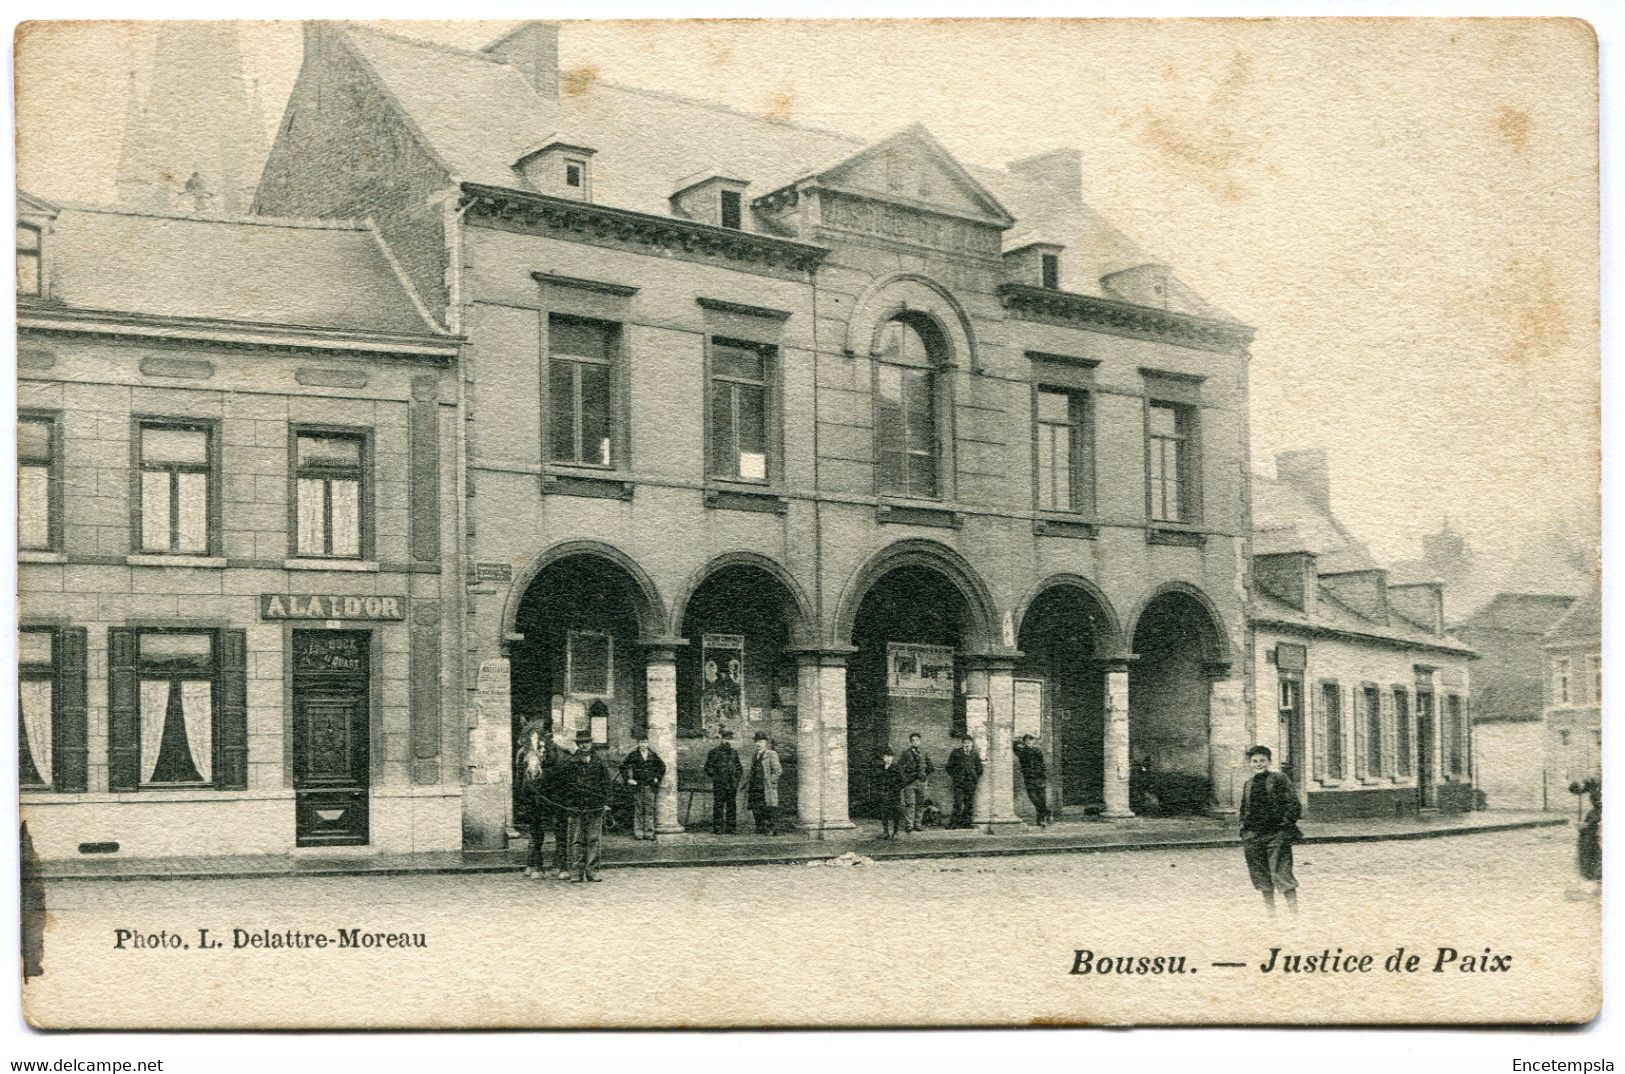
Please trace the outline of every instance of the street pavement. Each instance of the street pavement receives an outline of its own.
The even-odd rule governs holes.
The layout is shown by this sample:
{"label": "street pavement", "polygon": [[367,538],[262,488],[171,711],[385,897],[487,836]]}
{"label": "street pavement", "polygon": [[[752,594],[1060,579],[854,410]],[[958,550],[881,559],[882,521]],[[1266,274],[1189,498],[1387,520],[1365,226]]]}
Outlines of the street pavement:
{"label": "street pavement", "polygon": [[[25,1009],[35,1023],[63,1026],[411,1026],[951,1024],[1182,1022],[1573,1021],[1590,1017],[1600,998],[1600,906],[1595,897],[1575,897],[1574,828],[1561,826],[1413,841],[1309,845],[1298,848],[1302,917],[1267,917],[1234,847],[978,858],[611,871],[600,885],[528,879],[517,873],[50,882],[44,976],[26,985]],[[1259,971],[1274,946],[1286,953],[1372,954],[1374,971],[1284,975]],[[1075,975],[1079,950],[1102,956],[1185,957],[1185,974]],[[316,949],[277,944],[351,929],[378,946]],[[186,947],[116,947],[120,928],[130,936],[172,936]],[[1400,946],[1421,957],[1414,972],[1385,973],[1381,963]],[[1457,954],[1435,973],[1441,947]],[[203,950],[200,927],[222,946]],[[1463,973],[1469,954],[1487,968]]]}

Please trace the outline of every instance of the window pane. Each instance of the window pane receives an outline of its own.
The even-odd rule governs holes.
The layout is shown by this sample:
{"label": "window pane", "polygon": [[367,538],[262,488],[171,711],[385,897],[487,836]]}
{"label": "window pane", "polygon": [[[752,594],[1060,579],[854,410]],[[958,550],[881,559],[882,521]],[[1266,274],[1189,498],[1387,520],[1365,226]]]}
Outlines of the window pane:
{"label": "window pane", "polygon": [[139,636],[138,644],[139,658],[144,670],[209,672],[212,664],[212,635],[207,633],[144,633]]}
{"label": "window pane", "polygon": [[1175,408],[1153,404],[1150,408],[1149,416],[1150,430],[1153,436],[1173,436],[1178,432]]}
{"label": "window pane", "polygon": [[577,369],[580,377],[582,461],[607,466],[611,464],[613,455],[611,448],[611,370],[609,366],[580,364]]}
{"label": "window pane", "polygon": [[38,229],[27,225],[17,225],[16,230],[16,243],[18,251],[37,251],[40,247],[40,233]]}
{"label": "window pane", "polygon": [[324,501],[325,482],[321,479],[301,478],[297,482],[297,553],[302,556],[322,556],[325,550]]}
{"label": "window pane", "polygon": [[601,323],[554,316],[549,322],[550,350],[553,355],[570,355],[607,361],[612,357],[614,330],[612,326]]}
{"label": "window pane", "polygon": [[574,433],[575,411],[574,380],[573,372],[577,363],[556,360],[551,363],[549,386],[550,427],[553,459],[561,461],[576,461]]}
{"label": "window pane", "polygon": [[721,222],[723,227],[738,230],[741,226],[742,205],[741,196],[737,191],[722,191],[721,196]]}
{"label": "window pane", "polygon": [[18,457],[20,461],[48,462],[51,458],[51,439],[52,423],[48,421],[23,419],[18,422]]}
{"label": "window pane", "polygon": [[19,547],[25,549],[47,549],[50,543],[49,524],[49,468],[38,466],[23,466],[19,468],[18,507],[18,537]]}
{"label": "window pane", "polygon": [[208,549],[208,476],[203,473],[188,472],[177,475],[178,495],[178,537],[176,551],[203,553]]}
{"label": "window pane", "polygon": [[1053,507],[1058,510],[1067,510],[1072,507],[1071,488],[1071,469],[1070,454],[1067,447],[1067,437],[1065,431],[1057,429],[1052,432],[1056,442],[1053,475]]}
{"label": "window pane", "polygon": [[361,441],[354,437],[301,434],[298,438],[298,466],[302,468],[309,466],[353,468],[358,467],[361,461]]}
{"label": "window pane", "polygon": [[19,635],[19,663],[33,665],[51,665],[54,661],[54,632],[47,630],[22,630]]}
{"label": "window pane", "polygon": [[208,460],[208,436],[204,430],[156,428],[147,427],[142,430],[142,459],[144,464],[151,465],[173,464],[206,466]]}
{"label": "window pane", "polygon": [[764,388],[751,386],[739,385],[734,389],[737,406],[737,432],[739,444],[739,476],[759,480],[766,478],[767,435],[766,416],[766,393]]}
{"label": "window pane", "polygon": [[907,493],[907,486],[905,456],[901,450],[882,450],[879,456],[880,482],[883,492]]}
{"label": "window pane", "polygon": [[887,325],[882,334],[879,353],[891,360],[918,365],[932,364],[933,357],[925,339],[918,328],[902,320],[894,320]]}
{"label": "window pane", "polygon": [[910,454],[908,458],[908,491],[911,496],[934,498],[937,494],[936,471],[936,461],[934,455]]}
{"label": "window pane", "polygon": [[360,484],[353,480],[337,479],[330,482],[332,541],[331,554],[335,556],[358,557],[361,553],[360,530]]}
{"label": "window pane", "polygon": [[722,476],[735,476],[736,446],[734,435],[733,408],[734,385],[723,382],[712,384],[710,405],[711,409],[711,422],[710,445],[712,473]]}
{"label": "window pane", "polygon": [[1038,483],[1040,506],[1053,509],[1055,505],[1054,481],[1054,453],[1052,436],[1050,430],[1041,428],[1038,440]]}
{"label": "window pane", "polygon": [[907,444],[910,450],[935,453],[936,438],[934,398],[934,388],[931,375],[920,371],[908,370],[903,373],[905,384],[905,412],[907,427]]}
{"label": "window pane", "polygon": [[1066,393],[1041,390],[1038,394],[1038,417],[1041,422],[1069,424],[1071,420],[1070,407],[1070,396]]}
{"label": "window pane", "polygon": [[142,473],[141,534],[142,549],[152,551],[168,551],[170,547],[170,476],[168,472],[155,471]]}
{"label": "window pane", "polygon": [[757,381],[765,381],[765,360],[763,354],[759,351],[727,344],[718,343],[713,348],[713,369],[715,375],[720,376]]}

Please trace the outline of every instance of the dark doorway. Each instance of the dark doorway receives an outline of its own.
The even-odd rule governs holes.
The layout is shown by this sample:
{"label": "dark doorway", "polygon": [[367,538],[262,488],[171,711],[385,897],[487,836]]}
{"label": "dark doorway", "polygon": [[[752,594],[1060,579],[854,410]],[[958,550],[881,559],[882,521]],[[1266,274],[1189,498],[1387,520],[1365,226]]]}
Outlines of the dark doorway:
{"label": "dark doorway", "polygon": [[300,846],[363,845],[369,841],[370,703],[370,635],[363,631],[296,630],[292,634],[293,672],[293,762],[296,799],[296,844]]}
{"label": "dark doorway", "polygon": [[1304,734],[1303,685],[1301,678],[1296,676],[1289,677],[1283,674],[1279,681],[1279,766],[1301,793],[1304,788],[1305,747]]}
{"label": "dark doorway", "polygon": [[1033,601],[1023,619],[1017,647],[1024,655],[1016,675],[1044,681],[1044,710],[1040,720],[1039,747],[1060,773],[1052,794],[1058,793],[1060,805],[1094,808],[1104,806],[1104,673],[1097,661],[1102,639],[1108,637],[1110,629],[1096,600],[1083,588],[1070,585],[1054,585]]}
{"label": "dark doorway", "polygon": [[1209,761],[1210,684],[1205,665],[1218,653],[1218,628],[1203,603],[1189,593],[1178,590],[1161,593],[1146,606],[1135,625],[1132,647],[1136,658],[1130,668],[1130,703],[1131,806],[1136,812],[1175,813],[1201,813],[1213,799]]}

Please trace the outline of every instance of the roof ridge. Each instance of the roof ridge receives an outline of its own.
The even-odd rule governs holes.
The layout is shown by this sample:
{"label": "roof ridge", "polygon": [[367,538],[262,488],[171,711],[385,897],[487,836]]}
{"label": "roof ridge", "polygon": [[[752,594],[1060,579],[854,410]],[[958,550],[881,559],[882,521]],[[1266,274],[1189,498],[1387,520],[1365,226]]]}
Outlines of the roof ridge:
{"label": "roof ridge", "polygon": [[512,65],[502,58],[480,51],[470,51],[437,41],[409,36],[392,31],[384,30],[359,21],[345,20],[336,24],[339,29],[346,32],[357,30],[403,44],[430,49],[511,69]]}
{"label": "roof ridge", "polygon": [[842,140],[862,149],[873,143],[828,128],[772,118],[747,112],[719,102],[666,91],[595,79],[592,85],[648,97],[658,98],[708,109],[780,128],[799,130]]}
{"label": "roof ridge", "polygon": [[322,218],[280,217],[251,214],[238,215],[194,214],[129,208],[116,205],[101,205],[65,201],[57,203],[62,209],[73,212],[168,220],[196,223],[281,227],[295,229],[345,231],[365,231],[369,228],[364,221],[336,218]]}

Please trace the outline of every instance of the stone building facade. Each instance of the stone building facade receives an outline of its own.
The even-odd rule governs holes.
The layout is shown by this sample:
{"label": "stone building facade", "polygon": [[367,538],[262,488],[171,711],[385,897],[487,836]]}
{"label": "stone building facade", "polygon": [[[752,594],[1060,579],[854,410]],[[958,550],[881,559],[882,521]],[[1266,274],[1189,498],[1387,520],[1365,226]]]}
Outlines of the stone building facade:
{"label": "stone building facade", "polygon": [[1603,694],[1602,647],[1602,592],[1598,585],[1578,600],[1548,631],[1541,645],[1545,687],[1543,760],[1544,774],[1542,785],[1545,808],[1564,810],[1575,808],[1569,790],[1571,784],[1601,777],[1601,718]]}
{"label": "stone building facade", "polygon": [[[1082,205],[1078,156],[1063,151],[993,169],[966,167],[917,126],[871,143],[559,73],[556,25],[529,23],[475,54],[349,26],[312,25],[301,71],[259,189],[257,212],[373,219],[436,314],[466,342],[462,372],[465,576],[466,844],[500,846],[512,825],[515,728],[539,715],[563,736],[587,728],[616,755],[643,729],[678,774],[663,787],[661,834],[671,838],[709,813],[701,766],[720,729],[771,736],[786,765],[785,805],[809,834],[838,838],[874,808],[870,777],[882,748],[918,731],[939,769],[930,794],[947,803],[942,764],[956,731],[969,729],[988,762],[975,817],[984,831],[1016,826],[1027,814],[1011,747],[1031,732],[1049,757],[1053,804],[1127,815],[1132,758],[1148,756],[1207,785],[1206,804],[1234,809],[1245,732],[1244,598],[1248,542],[1247,349],[1252,332],[1216,312]],[[338,148],[355,137],[368,140],[365,169]]]}
{"label": "stone building facade", "polygon": [[452,850],[462,845],[462,769],[457,620],[462,595],[454,503],[457,458],[440,447],[456,440],[456,342],[427,318],[372,229],[356,224],[192,217],[70,207],[19,198],[19,557],[22,816],[41,857],[122,856]]}

